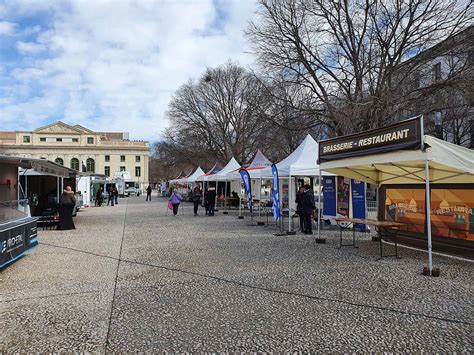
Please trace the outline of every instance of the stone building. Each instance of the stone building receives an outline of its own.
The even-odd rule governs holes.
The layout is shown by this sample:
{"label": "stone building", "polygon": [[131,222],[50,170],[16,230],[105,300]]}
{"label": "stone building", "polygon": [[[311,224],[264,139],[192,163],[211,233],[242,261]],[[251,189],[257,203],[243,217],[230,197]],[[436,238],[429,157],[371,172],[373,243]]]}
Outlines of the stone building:
{"label": "stone building", "polygon": [[128,139],[128,133],[118,132],[95,132],[79,125],[72,126],[59,121],[29,132],[24,131],[8,132],[0,132],[0,154],[40,158],[44,158],[79,171],[103,174],[113,177],[116,172],[123,171],[128,171],[133,179],[140,184],[142,190],[148,185],[149,145],[147,141],[132,141]]}

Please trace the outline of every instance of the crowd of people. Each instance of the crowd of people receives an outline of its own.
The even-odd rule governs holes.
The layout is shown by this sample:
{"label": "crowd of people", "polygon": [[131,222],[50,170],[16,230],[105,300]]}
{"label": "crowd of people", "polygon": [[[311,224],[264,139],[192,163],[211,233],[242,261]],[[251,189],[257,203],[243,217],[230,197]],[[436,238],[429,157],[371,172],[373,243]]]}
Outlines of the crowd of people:
{"label": "crowd of people", "polygon": [[100,207],[104,204],[105,200],[106,197],[107,199],[107,206],[111,205],[112,206],[117,205],[118,203],[119,192],[116,186],[110,186],[110,187],[107,194],[104,193],[104,190],[102,186],[100,186],[95,195],[94,202],[95,200],[95,205],[96,207]]}

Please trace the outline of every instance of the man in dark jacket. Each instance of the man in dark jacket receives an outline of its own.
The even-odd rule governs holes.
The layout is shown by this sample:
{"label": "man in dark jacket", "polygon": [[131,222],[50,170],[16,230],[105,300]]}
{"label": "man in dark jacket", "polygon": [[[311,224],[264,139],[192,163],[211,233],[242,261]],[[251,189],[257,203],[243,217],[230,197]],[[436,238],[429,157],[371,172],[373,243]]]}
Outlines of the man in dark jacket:
{"label": "man in dark jacket", "polygon": [[146,190],[147,194],[146,199],[146,201],[151,201],[151,199],[152,189],[150,185],[149,185]]}
{"label": "man in dark jacket", "polygon": [[304,233],[306,229],[305,226],[305,216],[303,212],[303,202],[304,198],[305,190],[304,186],[301,186],[298,191],[296,195],[296,198],[297,212],[299,216],[300,224],[300,231]]}
{"label": "man in dark jacket", "polygon": [[316,208],[315,205],[314,195],[309,185],[305,185],[305,191],[303,196],[302,211],[304,215],[304,226],[305,228],[304,233],[307,234],[313,234],[312,229],[312,217],[313,213]]}
{"label": "man in dark jacket", "polygon": [[207,194],[208,212],[208,216],[214,216],[215,205],[216,199],[216,190],[215,186],[211,186],[208,190]]}

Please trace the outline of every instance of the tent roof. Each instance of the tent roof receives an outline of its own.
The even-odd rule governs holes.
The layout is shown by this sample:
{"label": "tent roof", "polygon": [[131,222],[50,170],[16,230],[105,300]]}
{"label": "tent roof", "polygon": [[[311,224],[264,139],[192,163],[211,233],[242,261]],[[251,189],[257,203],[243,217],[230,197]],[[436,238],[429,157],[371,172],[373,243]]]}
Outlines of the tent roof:
{"label": "tent roof", "polygon": [[12,165],[26,169],[32,169],[37,173],[34,173],[30,170],[25,173],[26,174],[48,175],[62,177],[67,178],[75,176],[79,172],[72,169],[54,162],[45,159],[41,159],[25,157],[10,156],[4,155],[0,155],[0,164],[5,164]]}
{"label": "tent roof", "polygon": [[[278,173],[280,177],[297,176],[319,176],[319,165],[317,164],[318,154],[318,144],[309,133],[301,144],[287,157],[278,163],[277,162]],[[271,167],[267,167],[262,172],[262,176],[267,177],[272,177],[272,172]]]}
{"label": "tent roof", "polygon": [[429,178],[431,183],[474,183],[474,151],[439,139],[431,136],[426,135],[422,138],[426,150],[402,150],[380,154],[374,154],[330,161],[321,164],[321,169],[339,175],[349,177],[378,185],[385,184],[420,184],[425,182],[425,161],[429,161],[430,174]]}
{"label": "tent roof", "polygon": [[[254,156],[252,160],[248,165],[242,168],[248,171],[251,179],[258,179],[262,176],[261,173],[263,169],[272,165],[272,162],[258,149]],[[240,168],[230,172],[226,174],[226,180],[240,180],[241,176],[239,172]]]}
{"label": "tent roof", "polygon": [[200,168],[202,167],[197,167],[189,176],[181,180],[180,182],[186,183],[190,183],[195,182],[197,178],[204,174],[204,171]]}
{"label": "tent roof", "polygon": [[212,168],[207,172],[203,174],[195,180],[198,181],[208,181],[208,179],[210,176],[215,174],[221,171],[221,167],[219,163],[217,161]]}
{"label": "tent roof", "polygon": [[231,158],[231,159],[223,169],[217,173],[208,177],[207,181],[227,180],[226,175],[227,177],[227,174],[241,167],[234,157]]}

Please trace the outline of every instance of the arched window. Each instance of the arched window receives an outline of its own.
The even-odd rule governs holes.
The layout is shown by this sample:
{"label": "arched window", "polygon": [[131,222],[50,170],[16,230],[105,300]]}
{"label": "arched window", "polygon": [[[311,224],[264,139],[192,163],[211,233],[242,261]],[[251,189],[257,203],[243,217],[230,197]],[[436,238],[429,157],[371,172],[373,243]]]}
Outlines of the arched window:
{"label": "arched window", "polygon": [[77,158],[72,158],[70,162],[70,166],[72,170],[73,169],[79,171],[79,166],[80,168],[79,161]]}
{"label": "arched window", "polygon": [[59,157],[55,159],[55,161],[57,164],[64,165],[64,162],[62,158]]}
{"label": "arched window", "polygon": [[86,171],[89,172],[95,172],[95,163],[94,159],[90,158],[89,157],[86,161]]}

